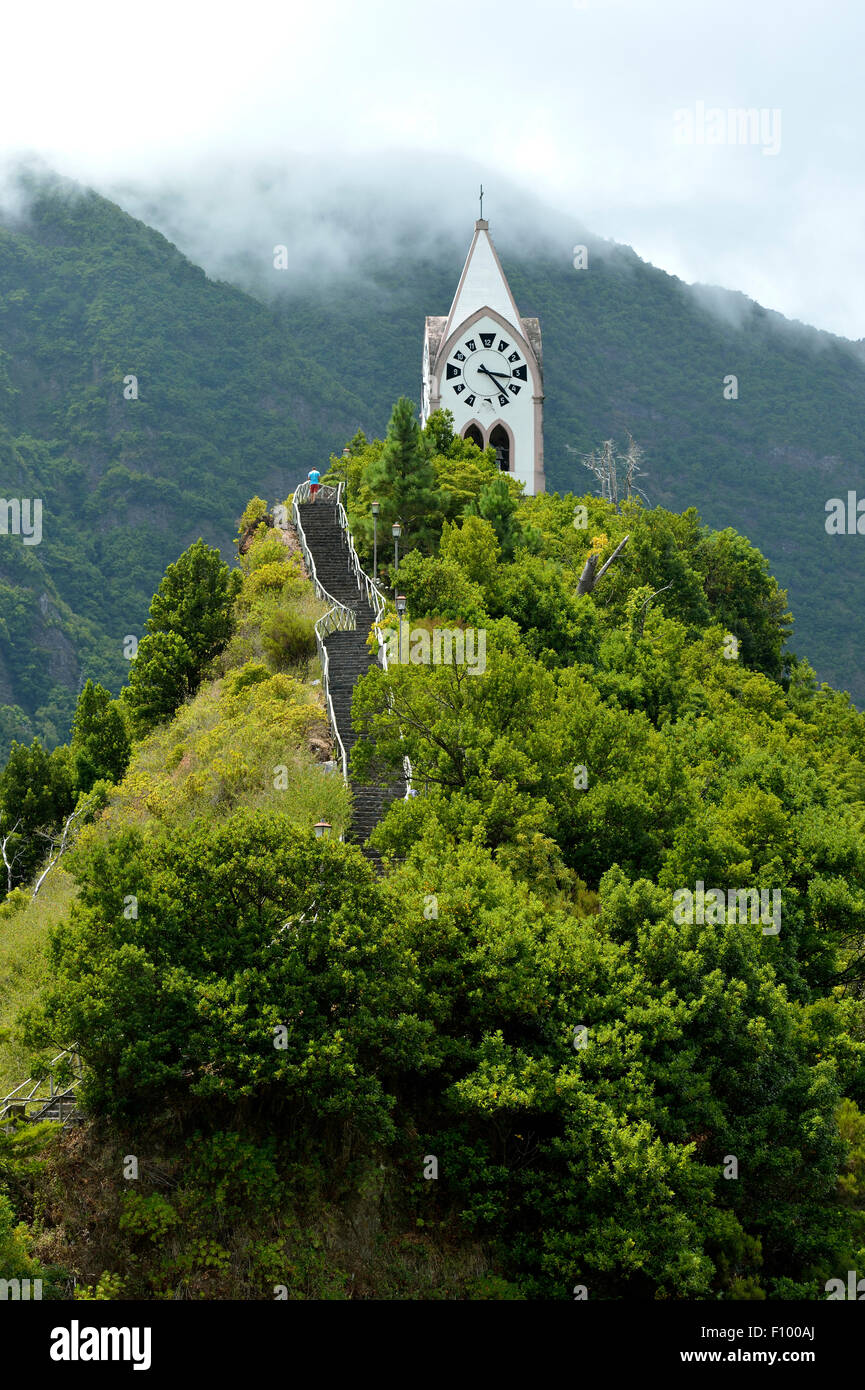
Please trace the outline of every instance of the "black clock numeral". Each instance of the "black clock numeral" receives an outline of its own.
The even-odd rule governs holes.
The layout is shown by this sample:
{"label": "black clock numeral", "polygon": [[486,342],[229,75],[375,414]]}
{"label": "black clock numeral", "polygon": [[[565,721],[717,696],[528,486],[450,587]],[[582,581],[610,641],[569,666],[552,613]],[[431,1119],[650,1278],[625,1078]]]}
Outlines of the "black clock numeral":
{"label": "black clock numeral", "polygon": [[453,378],[461,376],[461,368],[451,365],[453,364],[447,363],[447,379],[449,380]]}
{"label": "black clock numeral", "polygon": [[466,360],[465,355],[461,351],[457,351],[454,355],[454,360],[462,362]]}
{"label": "black clock numeral", "polygon": [[513,363],[519,361],[519,352],[515,351],[509,355],[508,360],[509,363]]}
{"label": "black clock numeral", "polygon": [[474,405],[477,397],[473,394],[469,394],[466,398],[466,404],[470,406]]}
{"label": "black clock numeral", "polygon": [[498,344],[498,351],[501,353],[505,353],[509,347],[509,343],[505,342],[504,340],[500,340]]}
{"label": "black clock numeral", "polygon": [[500,406],[505,406],[508,402],[508,397],[505,393],[501,393],[498,397],[498,402]]}
{"label": "black clock numeral", "polygon": [[508,389],[515,395],[518,394],[521,388],[518,385],[510,384]]}
{"label": "black clock numeral", "polygon": [[488,349],[492,347],[495,337],[495,333],[482,333],[479,335],[484,348]]}
{"label": "black clock numeral", "polygon": [[475,339],[472,339],[467,341],[465,345],[467,349],[471,352],[477,351]]}
{"label": "black clock numeral", "polygon": [[464,384],[460,383],[454,386],[454,390],[457,395],[465,391],[466,388]]}
{"label": "black clock numeral", "polygon": [[525,365],[515,368],[512,374],[514,377],[527,382],[527,369]]}

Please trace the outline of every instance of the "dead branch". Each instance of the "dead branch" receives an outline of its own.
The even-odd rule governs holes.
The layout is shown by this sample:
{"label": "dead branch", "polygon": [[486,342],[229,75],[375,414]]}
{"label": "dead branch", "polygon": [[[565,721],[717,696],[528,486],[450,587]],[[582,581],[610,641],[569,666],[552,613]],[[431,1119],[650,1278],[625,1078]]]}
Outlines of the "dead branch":
{"label": "dead branch", "polygon": [[645,476],[645,471],[641,466],[645,451],[634,440],[628,432],[628,448],[624,457],[626,495],[629,499],[633,493],[637,493],[650,506],[648,496],[634,481],[637,476]]}
{"label": "dead branch", "polygon": [[79,826],[75,826],[75,832],[73,836],[73,825],[80,816],[91,808],[93,801],[92,797],[82,799],[66,819],[59,836],[43,832],[36,832],[50,843],[49,861],[35,884],[31,897],[33,901],[50,871],[73,845]]}
{"label": "dead branch", "polygon": [[587,559],[578,583],[577,596],[582,596],[592,591],[598,581],[617,558],[628,541],[630,533],[628,532],[601,568],[597,570],[599,556],[594,553],[590,554]]}
{"label": "dead branch", "polygon": [[[20,846],[10,859],[9,852],[10,842],[21,824],[20,817],[0,842],[0,852],[7,875],[7,893],[11,893],[13,886],[13,872],[14,866],[23,855],[24,851],[24,845]],[[0,819],[2,819],[2,813],[0,813]]]}

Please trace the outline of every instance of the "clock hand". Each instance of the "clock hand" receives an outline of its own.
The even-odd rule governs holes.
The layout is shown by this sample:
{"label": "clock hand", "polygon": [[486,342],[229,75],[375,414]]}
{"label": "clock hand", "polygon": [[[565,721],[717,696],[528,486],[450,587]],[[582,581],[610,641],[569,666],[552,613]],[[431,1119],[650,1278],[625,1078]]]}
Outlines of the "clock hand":
{"label": "clock hand", "polygon": [[494,372],[482,365],[478,367],[478,372],[482,372],[490,377],[498,387],[500,391],[502,388],[498,379],[500,377],[505,377],[505,379],[510,379],[510,374],[504,374],[500,369],[498,372]]}

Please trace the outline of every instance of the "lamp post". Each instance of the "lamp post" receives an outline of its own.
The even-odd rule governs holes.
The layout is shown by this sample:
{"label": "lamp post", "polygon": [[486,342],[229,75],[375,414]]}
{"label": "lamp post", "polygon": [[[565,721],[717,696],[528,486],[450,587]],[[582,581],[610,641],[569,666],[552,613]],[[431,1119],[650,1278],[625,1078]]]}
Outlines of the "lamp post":
{"label": "lamp post", "polygon": [[406,607],[406,600],[405,596],[401,594],[397,594],[396,599],[396,607],[398,615],[398,664],[402,665],[402,623],[403,617]]}
{"label": "lamp post", "polygon": [[314,830],[317,840],[328,835],[332,828],[332,825],[324,820],[321,820],[315,824]]}
{"label": "lamp post", "polygon": [[380,503],[374,500],[371,504],[371,510],[373,519],[374,539],[374,567],[373,580],[377,580],[377,525],[380,508]]}
{"label": "lamp post", "polygon": [[392,535],[394,540],[395,554],[395,576],[398,575],[399,555],[399,541],[402,529],[399,521],[395,521],[392,526]]}

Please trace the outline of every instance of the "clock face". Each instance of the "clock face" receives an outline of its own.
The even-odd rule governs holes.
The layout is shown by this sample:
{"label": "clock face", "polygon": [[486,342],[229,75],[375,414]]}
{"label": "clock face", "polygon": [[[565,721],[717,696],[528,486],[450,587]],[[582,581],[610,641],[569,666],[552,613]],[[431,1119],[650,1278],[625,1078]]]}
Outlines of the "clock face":
{"label": "clock face", "polygon": [[498,332],[484,332],[470,335],[452,352],[446,366],[445,385],[464,404],[470,407],[483,402],[501,407],[507,406],[528,383],[528,370],[524,359],[514,345]]}

